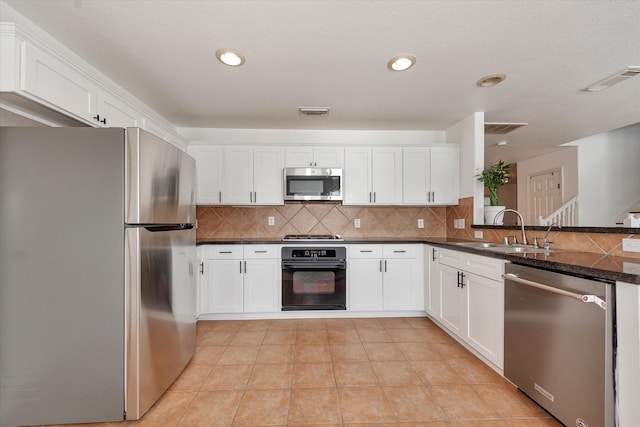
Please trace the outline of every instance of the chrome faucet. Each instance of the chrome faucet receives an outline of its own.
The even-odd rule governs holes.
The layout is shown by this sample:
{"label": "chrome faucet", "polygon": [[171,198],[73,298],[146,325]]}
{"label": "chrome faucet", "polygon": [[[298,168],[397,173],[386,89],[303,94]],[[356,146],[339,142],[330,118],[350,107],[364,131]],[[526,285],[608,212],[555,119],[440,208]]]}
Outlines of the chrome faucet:
{"label": "chrome faucet", "polygon": [[528,244],[525,232],[523,216],[516,210],[512,209],[504,209],[499,212],[498,212],[494,218],[493,224],[496,225],[497,219],[499,215],[507,212],[512,212],[516,214],[519,218],[521,227],[522,237],[522,244],[526,245]]}
{"label": "chrome faucet", "polygon": [[545,234],[543,238],[543,244],[545,249],[549,249],[550,245],[551,242],[549,242],[547,241],[547,237],[552,227],[556,226],[559,229],[563,228],[557,223],[555,222],[553,223],[551,223],[547,229]]}

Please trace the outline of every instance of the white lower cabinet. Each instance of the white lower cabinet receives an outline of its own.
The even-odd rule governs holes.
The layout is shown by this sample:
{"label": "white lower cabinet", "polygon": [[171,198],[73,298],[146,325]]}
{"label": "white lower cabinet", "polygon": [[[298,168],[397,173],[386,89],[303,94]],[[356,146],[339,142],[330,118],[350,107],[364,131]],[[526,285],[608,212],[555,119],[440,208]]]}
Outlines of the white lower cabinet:
{"label": "white lower cabinet", "polygon": [[210,245],[205,248],[206,258],[204,266],[204,277],[202,284],[200,310],[202,314],[218,314],[252,312],[272,312],[280,310],[280,288],[281,278],[280,245]]}
{"label": "white lower cabinet", "polygon": [[399,245],[351,245],[349,249],[348,274],[349,304],[348,309],[352,311],[374,311],[378,310],[399,311],[424,310],[423,283],[423,244],[401,244]]}
{"label": "white lower cabinet", "polygon": [[465,342],[499,369],[503,369],[504,353],[504,282],[501,276],[504,270],[505,261],[441,248],[430,248],[435,250],[437,261],[430,262],[430,281],[427,287],[429,294],[426,311],[452,333]]}

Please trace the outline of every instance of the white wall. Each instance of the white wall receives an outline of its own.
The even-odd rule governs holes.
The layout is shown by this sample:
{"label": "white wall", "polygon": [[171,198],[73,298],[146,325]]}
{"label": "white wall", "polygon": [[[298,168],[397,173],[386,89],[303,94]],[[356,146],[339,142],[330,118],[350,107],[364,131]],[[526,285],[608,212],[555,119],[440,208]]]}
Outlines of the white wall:
{"label": "white wall", "polygon": [[484,112],[475,112],[462,120],[448,129],[446,133],[446,142],[460,144],[460,198],[474,197],[474,203],[473,224],[483,224],[484,220],[483,207],[484,207],[483,184],[477,180],[476,175],[482,171],[484,167]]}
{"label": "white wall", "polygon": [[264,145],[331,145],[338,146],[355,145],[376,146],[385,145],[389,146],[402,145],[422,145],[441,144],[445,143],[445,131],[381,131],[359,130],[313,130],[291,129],[241,129],[219,128],[178,128],[178,133],[188,140],[190,145],[205,144]]}
{"label": "white wall", "polygon": [[517,187],[517,202],[518,210],[523,214],[526,224],[533,224],[537,225],[537,218],[532,218],[532,214],[527,207],[529,194],[529,177],[560,168],[562,171],[562,183],[561,183],[563,203],[575,196],[579,192],[578,185],[578,149],[575,147],[567,147],[554,152],[523,161],[517,163],[517,172],[518,176]]}
{"label": "white wall", "polygon": [[640,198],[640,123],[575,141],[571,144],[578,146],[579,184],[579,200],[578,209],[580,226],[615,226],[615,222],[621,219],[620,214]]}

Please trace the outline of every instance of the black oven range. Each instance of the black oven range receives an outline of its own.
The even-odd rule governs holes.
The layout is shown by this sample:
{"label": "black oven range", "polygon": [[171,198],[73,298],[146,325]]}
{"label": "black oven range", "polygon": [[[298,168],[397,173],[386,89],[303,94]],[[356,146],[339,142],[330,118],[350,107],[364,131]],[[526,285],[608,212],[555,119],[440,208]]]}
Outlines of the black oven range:
{"label": "black oven range", "polygon": [[346,310],[346,247],[332,247],[306,246],[282,247],[282,311],[309,310]]}

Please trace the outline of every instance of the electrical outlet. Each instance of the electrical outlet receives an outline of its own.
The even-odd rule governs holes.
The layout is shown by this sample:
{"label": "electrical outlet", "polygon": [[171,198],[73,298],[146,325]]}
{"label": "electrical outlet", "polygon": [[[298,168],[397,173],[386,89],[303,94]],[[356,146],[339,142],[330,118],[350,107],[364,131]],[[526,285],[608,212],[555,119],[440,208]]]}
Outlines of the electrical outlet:
{"label": "electrical outlet", "polygon": [[421,229],[425,228],[424,227],[424,219],[418,219],[417,222],[417,227]]}
{"label": "electrical outlet", "polygon": [[478,231],[474,231],[474,237],[477,239],[482,239],[483,237],[483,231],[477,230]]}
{"label": "electrical outlet", "polygon": [[275,224],[275,217],[273,216],[269,216],[268,219],[268,226],[274,226]]}
{"label": "electrical outlet", "polygon": [[463,229],[465,228],[465,219],[463,218],[457,220],[458,222],[458,227],[456,228]]}
{"label": "electrical outlet", "polygon": [[361,219],[358,218],[354,219],[354,227],[356,228],[360,228],[361,226],[360,220]]}
{"label": "electrical outlet", "polygon": [[627,238],[623,238],[625,239],[622,239],[622,245],[623,251],[634,252],[640,252],[640,239]]}

